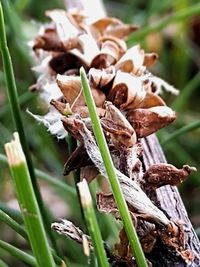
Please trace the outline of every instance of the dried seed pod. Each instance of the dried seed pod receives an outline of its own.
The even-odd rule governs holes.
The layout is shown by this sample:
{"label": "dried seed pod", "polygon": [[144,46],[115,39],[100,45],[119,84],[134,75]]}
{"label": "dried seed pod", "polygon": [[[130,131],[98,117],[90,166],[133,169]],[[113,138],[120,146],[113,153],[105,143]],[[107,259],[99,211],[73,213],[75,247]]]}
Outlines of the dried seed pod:
{"label": "dried seed pod", "polygon": [[170,108],[166,106],[156,106],[158,107],[153,107],[148,109],[144,109],[140,108],[134,110],[130,110],[127,114],[127,118],[128,120],[135,130],[138,137],[145,137],[149,135],[166,126],[174,121],[176,117],[175,112]]}
{"label": "dried seed pod", "polygon": [[150,167],[145,173],[143,177],[144,178],[144,182],[146,186],[150,186],[155,188],[159,188],[160,187],[169,184],[167,185],[175,186],[181,183],[185,180],[186,180],[188,176],[191,172],[196,171],[196,167],[190,167],[189,165],[185,165],[181,168],[183,169],[178,169],[174,166],[170,164],[164,163],[158,163],[160,164],[155,164]]}
{"label": "dried seed pod", "polygon": [[117,71],[117,73],[114,80],[113,85],[108,95],[108,100],[112,101],[114,105],[123,110],[127,110],[132,109],[138,106],[144,99],[146,95],[146,91],[141,80],[134,76],[128,73]]}

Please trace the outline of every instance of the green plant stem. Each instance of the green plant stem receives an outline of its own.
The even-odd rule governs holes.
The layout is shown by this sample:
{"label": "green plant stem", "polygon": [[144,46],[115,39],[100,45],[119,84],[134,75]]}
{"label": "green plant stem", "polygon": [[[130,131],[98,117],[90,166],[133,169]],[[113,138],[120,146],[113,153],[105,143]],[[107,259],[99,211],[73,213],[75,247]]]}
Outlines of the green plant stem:
{"label": "green plant stem", "polygon": [[31,179],[32,184],[34,189],[37,201],[39,205],[43,220],[44,220],[45,227],[53,246],[56,251],[58,251],[54,237],[50,229],[50,221],[45,210],[41,195],[38,187],[35,175],[32,161],[28,147],[28,144],[26,138],[22,121],[21,116],[17,92],[12,63],[7,43],[5,30],[3,12],[1,1],[0,3],[0,50],[2,55],[3,63],[5,74],[5,78],[7,86],[7,91],[11,109],[16,128],[19,134],[20,140],[25,154],[28,167]]}
{"label": "green plant stem", "polygon": [[[58,180],[58,178],[52,176],[38,169],[35,169],[36,176],[40,179],[46,182],[50,185],[55,189],[56,187],[59,191],[60,190],[66,194],[69,197],[73,199],[77,198],[76,197],[76,192],[73,187],[70,186],[66,184],[61,181]],[[7,164],[8,162],[6,156],[0,153],[0,162],[6,163]]]}
{"label": "green plant stem", "polygon": [[26,232],[24,228],[20,225],[13,219],[7,214],[2,210],[0,210],[0,221],[1,221],[7,224],[8,225],[16,232],[26,239],[28,238]]}
{"label": "green plant stem", "polygon": [[192,16],[199,14],[200,10],[200,5],[199,3],[197,4],[192,6],[181,10],[164,18],[159,21],[142,28],[136,32],[133,33],[129,38],[127,42],[130,47],[133,43],[134,43],[144,39],[144,37],[151,33],[162,30],[164,28],[170,24],[179,22]]}
{"label": "green plant stem", "polygon": [[98,261],[100,267],[109,267],[109,265],[104,248],[103,242],[99,228],[95,214],[95,213],[92,202],[92,198],[89,191],[88,185],[85,179],[83,181],[77,184],[79,191],[81,203],[88,230],[92,240],[93,245]]}
{"label": "green plant stem", "polygon": [[132,222],[126,201],[125,201],[117,176],[115,172],[113,163],[110,154],[103,132],[98,115],[97,114],[95,105],[94,100],[92,96],[89,84],[83,66],[80,71],[81,79],[85,98],[89,111],[93,127],[93,129],[100,151],[106,170],[111,186],[116,203],[120,213],[121,218],[123,222],[126,233],[133,251],[137,263],[139,267],[147,267],[147,265],[144,254],[141,247],[137,234]]}
{"label": "green plant stem", "polygon": [[11,254],[11,255],[24,262],[31,266],[35,267],[39,267],[38,266],[34,257],[11,245],[1,240],[0,241],[0,248],[4,249],[5,250]]}
{"label": "green plant stem", "polygon": [[161,142],[161,145],[165,145],[166,144],[170,141],[176,138],[181,135],[193,130],[198,129],[200,126],[200,120],[198,121],[193,122],[188,125],[186,125],[183,127],[175,131],[171,134],[165,139]]}
{"label": "green plant stem", "polygon": [[[0,208],[0,221],[4,222],[5,223],[9,226],[16,232],[20,235],[26,240],[28,240],[28,236],[24,228],[13,219],[7,214],[2,210]],[[62,263],[62,259],[58,257],[53,249],[51,249],[51,251],[53,255],[55,261],[57,265],[61,265]]]}
{"label": "green plant stem", "polygon": [[0,259],[0,267],[9,267],[4,261]]}
{"label": "green plant stem", "polygon": [[28,168],[26,161],[17,133],[14,136],[15,139],[10,143],[7,143],[5,146],[6,153],[8,158],[9,165],[14,182],[16,189],[18,201],[23,215],[25,226],[34,255],[37,261],[38,267],[55,267],[55,263],[53,259],[43,225],[41,216],[37,201],[34,192],[29,173]]}

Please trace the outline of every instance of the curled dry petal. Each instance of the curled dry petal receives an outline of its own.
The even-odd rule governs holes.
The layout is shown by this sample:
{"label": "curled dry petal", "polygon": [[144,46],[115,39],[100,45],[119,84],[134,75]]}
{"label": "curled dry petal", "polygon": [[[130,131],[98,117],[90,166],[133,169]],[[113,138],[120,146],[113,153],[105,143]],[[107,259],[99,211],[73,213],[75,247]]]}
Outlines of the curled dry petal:
{"label": "curled dry petal", "polygon": [[47,10],[45,14],[52,19],[56,26],[56,30],[60,40],[62,41],[64,46],[69,44],[66,43],[72,39],[77,37],[77,36],[80,32],[78,26],[73,18],[68,13],[63,10],[60,10],[56,9],[54,10],[48,11]]}
{"label": "curled dry petal", "polygon": [[101,68],[106,68],[114,64],[115,64],[119,57],[119,49],[116,43],[112,41],[108,40],[106,40],[106,41],[102,43],[100,52],[94,57],[91,63],[92,68],[93,67],[103,69]]}
{"label": "curled dry petal", "polygon": [[132,72],[134,73],[143,66],[145,55],[144,50],[141,50],[139,45],[135,45],[126,51],[126,52],[120,59],[115,66],[118,70],[119,69],[124,72]]}
{"label": "curled dry petal", "polygon": [[147,92],[145,97],[141,103],[136,107],[139,108],[149,108],[157,106],[164,106],[166,105],[164,101],[160,96],[156,94],[151,92]]}
{"label": "curled dry petal", "polygon": [[106,69],[99,69],[91,68],[89,71],[89,80],[92,87],[97,88],[101,88],[106,86],[107,85],[114,79],[115,75],[115,68],[112,66]]}
{"label": "curled dry petal", "polygon": [[196,169],[195,167],[191,167],[188,165],[184,165],[182,169],[178,169],[174,166],[170,164],[164,163],[158,163],[160,164],[155,164],[149,167],[149,168],[145,173],[143,177],[145,182],[147,186],[151,186],[157,188],[168,184],[173,186],[177,185],[187,179],[188,175],[192,172],[197,170]]}
{"label": "curled dry petal", "polygon": [[[81,81],[80,77],[75,76],[59,75],[58,73],[57,78],[57,83],[64,96],[66,100],[70,105],[71,107],[72,105],[75,107],[85,106],[85,100],[83,94],[81,85]],[[91,89],[94,100],[97,107],[102,107],[105,100],[105,95],[102,91],[93,88]]]}
{"label": "curled dry petal", "polygon": [[71,106],[75,101],[76,99],[76,104],[80,106],[84,106],[85,104],[84,96],[83,95],[81,91],[81,82],[80,77],[73,76],[61,75],[58,74],[57,77],[57,83],[64,96],[66,100],[70,105]]}
{"label": "curled dry petal", "polygon": [[114,25],[121,25],[123,24],[120,20],[113,17],[105,17],[103,18],[102,18],[94,22],[91,26],[94,27],[103,35],[104,32],[108,26],[112,25],[116,26]]}
{"label": "curled dry petal", "polygon": [[114,105],[123,110],[127,110],[132,109],[138,106],[144,99],[146,95],[146,91],[141,80],[134,76],[128,73],[118,71],[115,77],[112,88],[111,89],[108,96],[108,100],[112,101]]}
{"label": "curled dry petal", "polygon": [[59,38],[55,29],[55,27],[51,27],[49,26],[44,29],[44,33],[43,34],[38,36],[34,41],[33,48],[33,50],[42,49],[48,51],[65,51],[63,44]]}
{"label": "curled dry petal", "polygon": [[154,65],[158,58],[158,54],[156,53],[145,53],[143,65],[148,68],[149,67],[153,65]]}
{"label": "curled dry petal", "polygon": [[138,29],[138,26],[134,25],[130,25],[122,24],[123,25],[118,25],[110,29],[106,29],[104,34],[107,36],[114,36],[121,39],[127,39],[125,38],[129,36],[129,34],[130,34]]}
{"label": "curled dry petal", "polygon": [[80,35],[79,36],[79,41],[81,48],[81,52],[80,49],[74,49],[69,52],[71,53],[77,57],[77,58],[83,62],[85,66],[90,67],[91,63],[93,59],[99,52],[100,51],[98,45],[95,40],[92,36],[91,34],[84,33]]}
{"label": "curled dry petal", "polygon": [[129,147],[131,147],[136,143],[137,139],[135,132],[133,128],[125,117],[120,111],[117,107],[116,107],[110,102],[105,102],[106,111],[105,118],[102,118],[101,121],[103,128],[107,130],[110,133],[112,142],[118,149],[122,146]]}
{"label": "curled dry petal", "polygon": [[127,113],[127,118],[128,120],[135,130],[138,137],[145,137],[149,135],[166,126],[174,121],[176,117],[175,112],[170,108],[166,106],[156,106],[158,107],[154,107],[147,109],[137,108],[139,109],[132,110]]}

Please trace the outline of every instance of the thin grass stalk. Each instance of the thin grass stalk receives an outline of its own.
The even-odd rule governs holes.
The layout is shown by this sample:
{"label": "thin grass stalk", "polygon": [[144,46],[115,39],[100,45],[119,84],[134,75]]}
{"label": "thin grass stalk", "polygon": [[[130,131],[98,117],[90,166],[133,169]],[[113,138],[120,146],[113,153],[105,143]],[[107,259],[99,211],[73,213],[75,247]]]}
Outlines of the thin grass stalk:
{"label": "thin grass stalk", "polygon": [[[1,240],[0,241],[0,248],[3,249],[8,252],[13,256],[18,259],[28,264],[29,266],[38,267],[37,263],[34,257],[25,252],[24,252],[21,250],[8,243]],[[42,266],[44,267],[46,265]]]}
{"label": "thin grass stalk", "polygon": [[[38,169],[35,169],[35,173],[38,178],[46,182],[50,185],[55,189],[61,190],[62,192],[66,194],[69,198],[74,199],[76,198],[76,192],[74,188],[56,178]],[[8,162],[6,156],[0,153],[0,162],[2,162],[7,164]]]}
{"label": "thin grass stalk", "polygon": [[78,190],[79,188],[80,199],[84,215],[84,216],[88,230],[89,233],[91,237],[95,253],[97,257],[99,265],[99,267],[109,267],[108,259],[107,259],[105,250],[104,249],[103,241],[101,235],[97,221],[95,214],[94,208],[93,207],[92,198],[86,180],[84,179],[83,181],[77,184]]}
{"label": "thin grass stalk", "polygon": [[200,5],[199,3],[192,6],[181,10],[164,18],[159,21],[142,28],[136,32],[133,33],[129,38],[127,42],[128,44],[128,46],[130,46],[134,43],[144,39],[148,34],[159,31],[163,29],[170,24],[179,22],[188,18],[199,14],[200,10]]}
{"label": "thin grass stalk", "polygon": [[[2,210],[0,208],[0,221],[4,222],[6,224],[12,228],[10,229],[12,229],[26,240],[28,240],[28,236],[24,228],[19,224],[12,218]],[[62,259],[57,256],[54,250],[51,249],[51,251],[53,255],[55,261],[57,265],[61,265],[62,263]]]}
{"label": "thin grass stalk", "polygon": [[165,145],[166,144],[170,141],[176,138],[181,135],[191,131],[194,130],[198,129],[200,126],[200,120],[193,122],[188,125],[186,125],[179,129],[175,131],[171,134],[165,139],[161,142],[161,145]]}
{"label": "thin grass stalk", "polygon": [[82,84],[84,94],[85,98],[89,111],[93,127],[93,129],[100,152],[103,160],[113,193],[116,203],[120,213],[121,218],[123,222],[125,230],[134,254],[137,263],[139,267],[147,267],[147,265],[143,251],[141,246],[135,229],[129,212],[128,207],[123,195],[117,176],[115,172],[113,163],[110,154],[103,132],[98,115],[97,114],[95,105],[94,100],[92,96],[89,84],[83,67],[82,66],[80,73]]}
{"label": "thin grass stalk", "polygon": [[12,208],[3,202],[0,201],[0,209],[10,216],[11,217],[18,223],[23,224],[23,220],[20,212],[17,210],[13,208]]}
{"label": "thin grass stalk", "polygon": [[27,234],[24,228],[20,225],[13,219],[7,214],[2,210],[0,210],[0,221],[3,222],[12,228],[13,230],[24,238],[27,239]]}
{"label": "thin grass stalk", "polygon": [[0,259],[0,267],[9,267],[4,261]]}
{"label": "thin grass stalk", "polygon": [[28,167],[31,179],[35,193],[37,201],[39,205],[44,222],[46,230],[51,240],[52,244],[56,251],[58,251],[54,237],[52,233],[49,229],[51,224],[46,212],[44,206],[42,199],[37,183],[35,175],[32,161],[28,147],[28,145],[22,121],[18,99],[17,91],[12,64],[12,62],[7,44],[5,29],[4,19],[2,5],[0,1],[0,50],[2,55],[4,71],[5,71],[5,78],[7,86],[7,92],[10,104],[13,119],[17,130],[19,134],[20,140],[25,154]]}
{"label": "thin grass stalk", "polygon": [[23,216],[25,225],[33,252],[37,262],[38,267],[55,267],[55,263],[52,256],[43,225],[41,216],[39,208],[34,192],[29,173],[25,157],[19,139],[17,132],[14,135],[15,140],[10,142],[5,145],[6,155],[7,153],[8,161],[9,165],[14,182],[16,188],[17,196]]}

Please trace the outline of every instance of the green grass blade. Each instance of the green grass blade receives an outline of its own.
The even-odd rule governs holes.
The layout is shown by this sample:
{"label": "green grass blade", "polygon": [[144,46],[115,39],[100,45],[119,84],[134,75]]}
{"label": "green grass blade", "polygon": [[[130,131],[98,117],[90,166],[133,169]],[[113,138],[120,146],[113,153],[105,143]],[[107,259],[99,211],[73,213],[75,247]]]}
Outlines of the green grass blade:
{"label": "green grass blade", "polygon": [[10,226],[13,230],[26,239],[27,239],[27,235],[25,229],[20,225],[13,219],[7,214],[2,210],[0,210],[0,221],[4,222],[5,223]]}
{"label": "green grass blade", "polygon": [[45,232],[39,208],[34,192],[29,173],[25,157],[17,134],[15,132],[15,140],[5,145],[5,148],[8,159],[8,161],[11,172],[16,189],[18,201],[23,215],[25,226],[34,255],[37,261],[37,265],[40,267],[55,267],[55,263],[53,259]]}
{"label": "green grass blade", "polygon": [[130,46],[135,43],[142,40],[149,34],[154,32],[159,31],[163,29],[170,24],[179,22],[180,21],[184,20],[192,16],[199,14],[200,10],[200,5],[199,3],[197,4],[192,6],[188,8],[178,11],[177,12],[166,17],[155,23],[151,24],[147,25],[149,26],[144,27],[137,31],[132,34],[129,38],[127,42],[129,46]]}
{"label": "green grass blade", "polygon": [[83,181],[77,184],[79,191],[80,195],[80,199],[84,215],[89,233],[91,237],[96,256],[97,256],[99,267],[109,267],[109,264],[107,259],[105,250],[104,249],[103,242],[99,228],[95,214],[94,207],[93,209],[92,199],[86,180],[83,180]]}
{"label": "green grass blade", "polygon": [[103,161],[106,169],[116,203],[118,208],[129,240],[137,263],[139,267],[147,267],[147,265],[140,243],[138,239],[137,234],[132,222],[127,205],[125,200],[117,177],[115,172],[113,163],[110,154],[103,132],[96,110],[95,104],[91,92],[87,78],[85,72],[83,68],[81,68],[80,72],[83,89],[84,94],[85,98],[89,111],[93,126],[93,130],[96,138]]}
{"label": "green grass blade", "polygon": [[[36,176],[40,179],[46,182],[50,185],[55,189],[61,190],[64,194],[68,196],[69,198],[74,199],[76,198],[76,193],[75,189],[71,186],[68,185],[61,181],[57,178],[50,175],[38,169],[35,169]],[[6,163],[7,164],[8,162],[6,156],[0,153],[0,162]]]}
{"label": "green grass blade", "polygon": [[45,210],[41,195],[38,187],[35,175],[32,161],[28,147],[28,145],[22,121],[20,110],[16,86],[13,69],[12,62],[7,44],[5,29],[3,11],[2,6],[0,1],[0,50],[2,55],[3,63],[5,74],[5,78],[7,86],[7,92],[11,108],[13,120],[14,120],[16,128],[19,134],[20,140],[25,154],[28,167],[31,179],[35,193],[41,212],[45,225],[48,234],[56,251],[57,249],[56,243],[52,232],[48,229],[50,229],[50,221]]}
{"label": "green grass blade", "polygon": [[193,122],[188,125],[186,125],[183,127],[175,131],[171,134],[165,139],[161,142],[161,145],[165,145],[166,144],[170,141],[178,137],[179,136],[191,131],[198,129],[200,126],[200,120],[198,121]]}
{"label": "green grass blade", "polygon": [[4,261],[0,259],[0,267],[9,267]]}
{"label": "green grass blade", "polygon": [[29,266],[38,267],[37,263],[34,257],[11,245],[6,242],[5,242],[1,240],[0,241],[0,248],[1,248],[8,252],[13,256],[18,259],[28,264]]}

